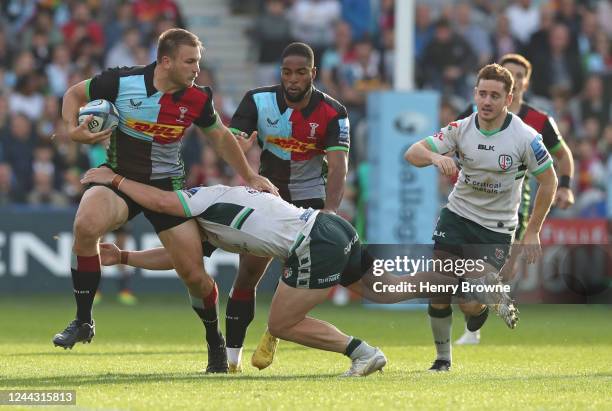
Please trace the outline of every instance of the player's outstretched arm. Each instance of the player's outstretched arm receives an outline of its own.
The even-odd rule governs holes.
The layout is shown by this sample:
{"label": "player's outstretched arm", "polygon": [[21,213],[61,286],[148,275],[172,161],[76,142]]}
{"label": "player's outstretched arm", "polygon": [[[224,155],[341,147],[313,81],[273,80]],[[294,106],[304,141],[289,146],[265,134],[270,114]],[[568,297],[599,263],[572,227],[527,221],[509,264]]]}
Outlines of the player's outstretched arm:
{"label": "player's outstretched arm", "polygon": [[211,142],[215,151],[242,177],[249,186],[258,190],[269,192],[278,196],[278,188],[271,183],[268,179],[254,172],[247,162],[246,158],[233,133],[218,120],[218,125],[215,127],[210,127],[204,131],[205,134]]}
{"label": "player's outstretched arm", "polygon": [[88,102],[87,91],[87,81],[83,81],[70,87],[64,95],[62,105],[62,117],[67,127],[67,130],[71,140],[84,144],[93,144],[101,142],[108,139],[112,133],[113,129],[109,129],[96,133],[91,133],[88,129],[88,124],[94,115],[88,117],[79,127],[78,122],[78,118],[79,108]]}
{"label": "player's outstretched arm", "polygon": [[166,249],[162,247],[139,251],[128,251],[119,249],[115,244],[109,243],[100,243],[100,256],[102,265],[109,266],[120,264],[151,270],[167,270],[174,269],[170,256]]}
{"label": "player's outstretched arm", "polygon": [[457,172],[457,168],[455,162],[452,158],[433,152],[426,140],[421,140],[409,147],[404,156],[405,160],[416,167],[423,167],[433,165],[439,169],[442,174],[449,176],[454,176]]}
{"label": "player's outstretched arm", "polygon": [[176,193],[169,191],[164,191],[151,186],[136,182],[114,173],[112,170],[106,167],[101,167],[88,170],[85,175],[81,180],[81,183],[86,184],[95,183],[107,185],[111,185],[126,194],[136,202],[146,208],[161,213],[182,217],[186,217],[184,209]]}
{"label": "player's outstretched arm", "polygon": [[554,199],[557,186],[557,177],[554,169],[552,166],[536,176],[536,179],[539,185],[535,199],[533,211],[530,217],[523,242],[524,250],[527,255],[527,263],[534,263],[541,255],[541,249],[539,235],[544,221],[549,211]]}

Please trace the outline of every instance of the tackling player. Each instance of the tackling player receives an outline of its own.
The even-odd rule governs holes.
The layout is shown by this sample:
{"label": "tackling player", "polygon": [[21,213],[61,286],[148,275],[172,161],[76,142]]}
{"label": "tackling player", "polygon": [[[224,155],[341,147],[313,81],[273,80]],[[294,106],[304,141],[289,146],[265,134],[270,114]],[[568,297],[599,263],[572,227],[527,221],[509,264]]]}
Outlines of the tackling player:
{"label": "tackling player", "polygon": [[[141,182],[166,190],[182,188],[184,181],[184,169],[180,154],[180,144],[186,128],[193,124],[201,128],[212,143],[216,151],[251,185],[259,189],[276,192],[276,188],[264,177],[257,175],[248,165],[233,135],[220,121],[212,103],[211,88],[194,85],[194,81],[200,70],[199,65],[203,48],[197,36],[183,29],[170,29],[161,34],[158,40],[157,61],[147,66],[127,67],[109,69],[90,79],[72,86],[64,95],[62,114],[72,140],[84,144],[93,144],[110,140],[107,167]],[[84,194],[75,217],[72,268],[71,272],[77,308],[76,318],[61,332],[55,335],[52,342],[57,346],[72,348],[76,342],[90,342],[95,333],[92,304],[100,279],[99,239],[106,233],[115,229],[141,212],[151,222],[163,245],[167,248],[177,272],[187,287],[193,308],[204,324],[209,355],[207,372],[227,372],[225,343],[218,326],[218,295],[216,283],[205,273],[201,253],[201,243],[185,241],[189,233],[197,233],[198,228],[194,221],[161,214],[142,207],[117,190],[104,186],[92,186]],[[120,123],[114,135],[109,130],[91,134],[86,127],[89,119],[80,126],[76,125],[79,107],[93,99],[104,99],[114,103],[120,113]]]}
{"label": "tackling player", "polygon": [[[418,168],[434,164],[444,175],[454,176],[458,170],[453,159],[443,155],[455,151],[458,155],[461,168],[457,182],[449,196],[448,204],[442,209],[433,236],[434,248],[439,255],[454,255],[461,258],[484,258],[498,272],[505,263],[518,223],[518,212],[521,196],[521,186],[526,172],[533,173],[539,184],[533,212],[525,232],[523,247],[527,254],[527,263],[533,263],[541,254],[539,234],[555,195],[557,180],[550,156],[543,144],[541,135],[507,110],[512,102],[513,77],[508,70],[495,63],[482,68],[478,74],[474,95],[478,111],[466,118],[451,123],[433,136],[426,138],[411,146],[405,154],[406,160]],[[431,367],[430,371],[448,371],[451,366],[451,348],[450,339],[452,319],[452,310],[448,300],[431,299],[428,311],[437,353],[436,359]],[[460,308],[475,322],[484,322],[486,307],[478,304],[460,304]],[[507,324],[513,329],[516,324],[516,319]]]}
{"label": "tackling player", "polygon": [[[323,213],[317,210],[298,208],[277,197],[244,186],[232,187],[223,186],[199,187],[170,193],[124,178],[105,168],[89,170],[82,181],[88,183],[110,184],[140,204],[152,210],[177,216],[194,217],[201,229],[200,235],[189,234],[188,241],[197,242],[204,240],[215,246],[231,252],[249,254],[267,258],[278,258],[284,262],[285,267],[270,308],[268,327],[273,336],[311,347],[345,354],[351,358],[353,364],[344,376],[365,376],[384,367],[387,361],[382,351],[341,332],[331,324],[306,316],[314,307],[327,299],[329,287],[340,284],[375,302],[393,303],[413,298],[425,298],[441,294],[420,290],[419,284],[427,282],[440,285],[458,285],[464,280],[433,272],[422,272],[401,276],[384,273],[380,275],[364,275],[372,273],[373,260],[365,251],[354,228],[346,221],[334,214]],[[103,244],[101,248],[102,263],[106,265],[126,264],[142,268],[158,270],[172,268],[172,261],[167,250],[163,248],[132,252],[119,250],[114,244]],[[510,312],[511,299],[500,291],[473,296],[497,307],[504,307],[500,311]],[[378,293],[373,285],[374,281],[397,287],[401,284],[413,284],[414,291]],[[472,284],[485,284],[498,278],[489,274],[484,279],[465,280]]]}

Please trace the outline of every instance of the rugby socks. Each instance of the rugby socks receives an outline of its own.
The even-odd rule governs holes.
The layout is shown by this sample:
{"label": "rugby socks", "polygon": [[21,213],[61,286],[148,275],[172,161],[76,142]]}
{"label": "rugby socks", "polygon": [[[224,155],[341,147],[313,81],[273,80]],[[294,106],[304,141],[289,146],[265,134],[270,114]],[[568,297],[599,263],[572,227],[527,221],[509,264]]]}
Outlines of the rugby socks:
{"label": "rugby socks", "polygon": [[190,295],[192,307],[203,323],[206,331],[206,340],[209,347],[218,347],[224,345],[223,338],[221,331],[219,328],[218,313],[218,291],[217,284],[214,282],[214,287],[208,296],[204,297],[203,299],[196,297]]}
{"label": "rugby socks", "polygon": [[452,354],[451,351],[451,343],[450,341],[452,325],[452,309],[450,305],[444,309],[437,309],[429,305],[428,310],[432,332],[433,335],[437,353],[436,359],[451,361]]}
{"label": "rugby socks", "polygon": [[238,348],[242,347],[244,342],[247,328],[254,318],[255,312],[255,289],[240,289],[232,288],[226,309],[226,326],[227,348]]}
{"label": "rugby socks", "polygon": [[100,258],[98,254],[91,256],[79,256],[72,254],[72,261],[71,274],[73,286],[73,290],[77,306],[76,318],[81,323],[92,323],[92,309],[94,298],[100,282],[101,274]]}
{"label": "rugby socks", "polygon": [[376,351],[376,349],[365,342],[357,338],[350,337],[349,342],[345,351],[344,355],[348,356],[353,360],[366,356],[372,356]]}

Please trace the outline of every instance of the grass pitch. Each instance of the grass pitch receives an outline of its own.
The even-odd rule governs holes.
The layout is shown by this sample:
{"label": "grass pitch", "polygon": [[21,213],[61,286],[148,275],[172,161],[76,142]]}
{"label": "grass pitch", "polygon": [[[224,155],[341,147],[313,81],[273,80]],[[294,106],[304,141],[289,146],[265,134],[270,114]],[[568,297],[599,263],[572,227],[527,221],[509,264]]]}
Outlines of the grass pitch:
{"label": "grass pitch", "polygon": [[[392,311],[369,309],[357,304],[346,307],[323,306],[313,313],[316,317],[330,321],[349,334],[358,336],[382,348],[390,361],[383,372],[359,379],[341,379],[336,377],[349,367],[348,359],[340,355],[305,348],[282,341],[275,362],[268,370],[258,371],[249,365],[250,356],[264,328],[268,306],[264,303],[258,305],[257,317],[248,332],[242,375],[204,375],[205,355],[201,325],[183,296],[147,296],[136,307],[125,307],[106,300],[95,309],[97,335],[91,345],[78,344],[72,351],[52,347],[51,337],[66,325],[75,310],[71,296],[46,297],[0,297],[0,389],[74,389],[77,393],[77,409],[181,410],[186,409],[386,409],[490,409],[539,410],[612,409],[612,308],[602,306],[521,306],[521,321],[517,330],[509,331],[497,317],[490,317],[483,331],[483,342],[478,346],[454,347],[452,372],[443,375],[425,373],[435,355],[425,311]],[[463,328],[462,317],[455,309],[454,338],[459,337]],[[19,407],[0,407],[13,410]]]}

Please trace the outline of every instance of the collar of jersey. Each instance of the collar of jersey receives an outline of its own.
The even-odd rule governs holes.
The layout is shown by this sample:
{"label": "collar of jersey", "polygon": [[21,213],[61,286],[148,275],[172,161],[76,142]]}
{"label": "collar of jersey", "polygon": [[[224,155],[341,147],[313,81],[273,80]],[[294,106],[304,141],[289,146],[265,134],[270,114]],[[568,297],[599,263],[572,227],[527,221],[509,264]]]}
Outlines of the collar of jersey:
{"label": "collar of jersey", "polygon": [[[300,111],[306,119],[314,110],[322,99],[322,93],[317,89],[313,85],[313,89],[310,100],[307,106]],[[284,113],[288,107],[283,94],[282,85],[277,86],[276,94],[277,104],[279,108],[280,113]]]}
{"label": "collar of jersey", "polygon": [[[144,67],[144,78],[147,94],[147,98],[158,92],[160,92],[154,85],[154,73],[156,65],[155,60],[154,62]],[[179,90],[171,95],[175,102],[180,100],[181,96],[186,92],[187,88]]]}
{"label": "collar of jersey", "polygon": [[475,116],[475,124],[477,128],[481,133],[487,137],[489,137],[501,131],[502,131],[508,127],[512,119],[512,113],[508,112],[503,124],[500,128],[493,130],[482,130],[479,125],[478,116]]}

